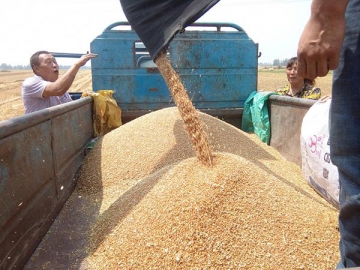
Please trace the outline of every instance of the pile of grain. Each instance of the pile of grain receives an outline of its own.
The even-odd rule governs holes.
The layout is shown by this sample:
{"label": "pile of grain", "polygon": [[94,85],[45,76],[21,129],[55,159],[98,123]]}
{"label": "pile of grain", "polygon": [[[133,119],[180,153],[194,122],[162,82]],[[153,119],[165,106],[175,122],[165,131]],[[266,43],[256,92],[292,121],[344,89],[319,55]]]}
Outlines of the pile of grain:
{"label": "pile of grain", "polygon": [[34,255],[27,269],[237,269],[333,269],[339,259],[338,248],[337,211],[323,199],[303,180],[298,166],[283,159],[277,151],[251,136],[216,118],[200,113],[200,119],[208,128],[210,142],[214,150],[213,167],[204,166],[197,159],[188,135],[184,130],[182,120],[177,108],[168,108],[145,115],[110,132],[100,139],[85,160],[77,187]]}
{"label": "pile of grain", "polygon": [[301,177],[301,171],[297,166],[284,160],[276,151],[256,139],[221,121],[201,113],[201,118],[210,130],[210,141],[216,151],[212,168],[201,165],[194,156],[189,138],[182,128],[181,118],[176,108],[169,108],[146,115],[106,135],[95,147],[84,164],[82,176],[79,182],[77,193],[98,200],[99,214],[91,229],[88,261],[93,269],[181,269],[198,268],[295,269],[330,269],[336,265],[338,258],[337,212],[313,191]]}

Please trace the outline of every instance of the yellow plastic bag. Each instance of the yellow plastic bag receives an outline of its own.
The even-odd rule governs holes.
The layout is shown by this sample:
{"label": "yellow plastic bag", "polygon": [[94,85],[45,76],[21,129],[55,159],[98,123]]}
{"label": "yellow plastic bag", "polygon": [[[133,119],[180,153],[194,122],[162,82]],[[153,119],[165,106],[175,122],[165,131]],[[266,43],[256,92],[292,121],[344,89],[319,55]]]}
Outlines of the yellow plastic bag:
{"label": "yellow plastic bag", "polygon": [[114,92],[113,90],[99,90],[96,92],[89,92],[91,93],[83,92],[82,97],[90,96],[94,99],[93,110],[93,122],[94,136],[96,137],[104,135],[114,129],[122,125],[121,119],[122,111],[118,106],[116,101],[112,96]]}

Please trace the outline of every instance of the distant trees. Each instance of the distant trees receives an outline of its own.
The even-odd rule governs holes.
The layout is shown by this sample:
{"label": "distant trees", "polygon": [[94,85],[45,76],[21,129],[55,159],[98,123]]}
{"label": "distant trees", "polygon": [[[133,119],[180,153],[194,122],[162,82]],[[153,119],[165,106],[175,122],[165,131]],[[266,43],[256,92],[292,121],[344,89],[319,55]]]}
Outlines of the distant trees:
{"label": "distant trees", "polygon": [[5,63],[2,63],[0,66],[0,70],[26,70],[31,69],[30,65],[25,65],[27,66],[21,65],[17,65],[13,66]]}
{"label": "distant trees", "polygon": [[272,63],[270,62],[266,63],[268,62],[260,62],[259,61],[258,66],[272,66]]}
{"label": "distant trees", "polygon": [[258,66],[271,66],[279,68],[286,66],[289,60],[290,59],[286,58],[282,60],[278,59],[273,60],[273,62],[271,63],[265,63],[259,62]]}
{"label": "distant trees", "polygon": [[279,59],[275,59],[273,62],[273,66],[281,67],[282,66],[286,66],[286,65],[289,60],[290,59],[286,58],[282,60]]}
{"label": "distant trees", "polygon": [[0,70],[7,70],[18,69],[16,68],[21,69],[27,69],[23,66],[12,66],[5,63],[2,63],[0,66]]}

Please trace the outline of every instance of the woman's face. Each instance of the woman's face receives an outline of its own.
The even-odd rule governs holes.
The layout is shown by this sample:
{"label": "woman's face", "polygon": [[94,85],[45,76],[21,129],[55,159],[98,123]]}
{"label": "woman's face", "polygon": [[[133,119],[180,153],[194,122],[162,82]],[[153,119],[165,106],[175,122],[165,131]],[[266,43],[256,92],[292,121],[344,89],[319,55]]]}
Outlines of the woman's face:
{"label": "woman's face", "polygon": [[303,84],[304,80],[304,78],[298,75],[297,72],[297,64],[296,62],[291,65],[292,66],[287,67],[286,71],[287,77],[288,80],[291,85],[302,84]]}

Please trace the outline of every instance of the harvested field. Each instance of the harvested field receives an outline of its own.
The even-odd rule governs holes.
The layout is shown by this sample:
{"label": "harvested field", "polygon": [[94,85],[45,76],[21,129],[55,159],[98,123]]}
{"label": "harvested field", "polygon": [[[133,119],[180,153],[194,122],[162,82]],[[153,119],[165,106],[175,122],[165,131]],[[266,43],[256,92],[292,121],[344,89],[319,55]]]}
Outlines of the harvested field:
{"label": "harvested field", "polygon": [[[23,105],[21,99],[21,85],[24,79],[32,75],[32,71],[21,71],[14,70],[7,72],[0,72],[0,121],[23,115],[24,111]],[[258,90],[274,91],[277,88],[286,85],[287,81],[286,80],[285,70],[277,70],[273,71],[260,69],[258,75]],[[70,90],[72,92],[81,92],[87,90],[92,90],[91,70],[80,70]],[[332,73],[327,76],[322,78],[317,78],[316,85],[322,89],[323,95],[330,95],[332,82],[331,83]]]}
{"label": "harvested field", "polygon": [[215,154],[213,167],[203,166],[195,157],[195,152],[186,132],[177,108],[168,108],[145,115],[114,130],[102,137],[86,157],[77,187],[31,259],[25,269],[135,269],[334,269],[339,258],[338,249],[339,235],[337,225],[337,211],[311,188],[302,177],[300,168],[294,164],[285,160],[279,153],[256,138],[216,118],[200,113],[200,119],[207,127],[210,142]]}
{"label": "harvested field", "polygon": [[[278,88],[284,86],[288,83],[286,77],[286,73],[285,69],[272,70],[260,69],[259,68],[258,79],[258,90],[273,91]],[[323,97],[325,95],[331,95],[332,79],[332,72],[330,72],[327,76],[323,77],[320,77],[316,79],[315,85],[321,89]]]}

